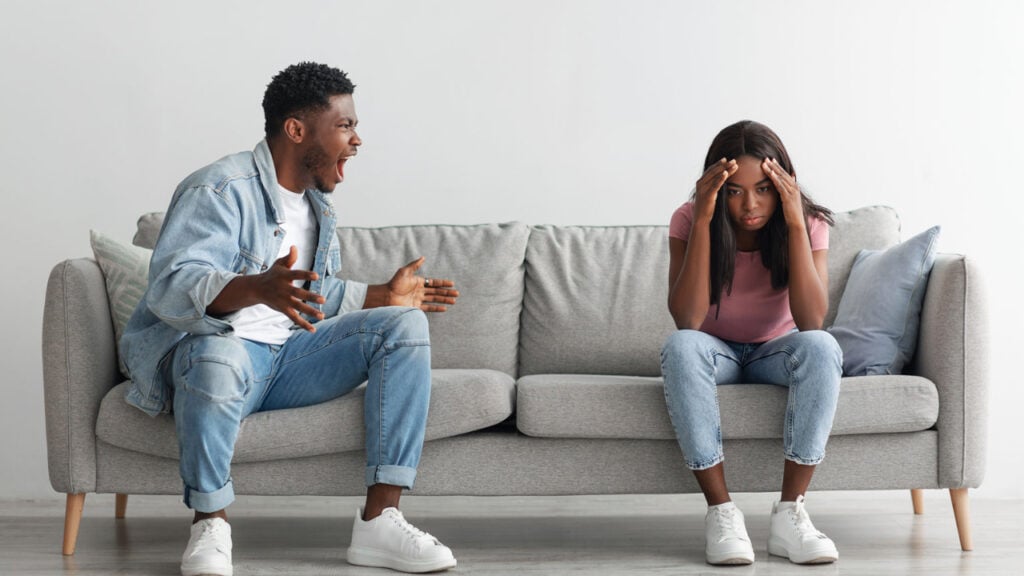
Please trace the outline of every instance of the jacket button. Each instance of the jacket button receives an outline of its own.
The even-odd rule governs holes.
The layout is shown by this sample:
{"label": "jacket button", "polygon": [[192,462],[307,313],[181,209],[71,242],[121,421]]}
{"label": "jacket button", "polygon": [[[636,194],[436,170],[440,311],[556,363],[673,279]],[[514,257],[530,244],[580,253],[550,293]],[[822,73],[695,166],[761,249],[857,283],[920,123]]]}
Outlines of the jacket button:
{"label": "jacket button", "polygon": [[262,265],[261,267],[261,271],[265,271],[267,270],[267,266],[266,265]]}

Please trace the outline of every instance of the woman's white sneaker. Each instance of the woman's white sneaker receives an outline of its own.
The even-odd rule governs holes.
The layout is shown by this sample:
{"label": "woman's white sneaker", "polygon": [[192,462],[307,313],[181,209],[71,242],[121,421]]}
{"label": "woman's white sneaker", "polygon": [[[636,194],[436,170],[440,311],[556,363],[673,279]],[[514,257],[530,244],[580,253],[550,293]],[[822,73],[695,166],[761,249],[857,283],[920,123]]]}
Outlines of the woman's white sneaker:
{"label": "woman's white sneaker", "polygon": [[181,575],[186,576],[210,575],[217,576],[232,576],[233,572],[232,563],[232,545],[230,524],[221,518],[210,518],[192,524],[190,531],[190,539],[182,558],[181,569]]}
{"label": "woman's white sneaker", "polygon": [[733,502],[727,502],[722,504],[708,507],[705,519],[706,551],[706,560],[709,564],[718,565],[742,565],[754,563],[754,554],[751,542],[746,529],[743,514]]}
{"label": "woman's white sneaker", "polygon": [[799,564],[829,563],[838,560],[838,552],[833,541],[814,527],[804,506],[804,496],[799,496],[796,502],[778,502],[774,504],[771,516],[768,550],[770,554],[787,558],[792,562]]}
{"label": "woman's white sneaker", "polygon": [[378,516],[368,521],[362,521],[362,510],[358,510],[354,521],[351,544],[347,553],[348,562],[355,565],[379,567],[384,567],[404,572],[415,573],[440,571],[457,566],[452,551],[431,535],[418,529],[407,521],[398,509],[389,506]]}

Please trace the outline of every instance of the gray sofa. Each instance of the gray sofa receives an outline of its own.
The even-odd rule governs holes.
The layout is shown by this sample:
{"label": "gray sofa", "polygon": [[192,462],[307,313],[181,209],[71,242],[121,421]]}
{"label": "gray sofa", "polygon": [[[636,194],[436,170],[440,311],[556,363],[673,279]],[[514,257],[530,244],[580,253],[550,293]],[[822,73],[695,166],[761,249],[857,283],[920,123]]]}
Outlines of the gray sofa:
{"label": "gray sofa", "polygon": [[[386,281],[400,265],[424,254],[426,275],[454,278],[463,295],[448,313],[431,316],[433,383],[427,437],[414,495],[548,495],[694,492],[699,489],[683,463],[664,404],[659,357],[661,345],[674,328],[667,310],[667,226],[582,227],[509,224],[411,226],[379,228],[340,228],[344,275],[373,283]],[[913,489],[915,512],[920,512],[920,488],[950,489],[963,549],[971,549],[966,489],[979,486],[984,474],[987,375],[984,307],[973,262],[961,255],[940,254],[932,270],[924,303],[916,356],[904,375],[844,378],[828,455],[814,477],[812,490]],[[181,489],[172,416],[149,417],[125,403],[103,273],[93,259],[70,259],[57,264],[49,278],[44,310],[43,357],[49,473],[54,490],[68,495],[64,553],[72,554],[85,493],[117,493],[117,515],[123,517],[127,494],[179,494]],[[237,493],[267,495],[363,495],[362,390],[319,406],[254,414],[244,421],[236,449],[233,479]],[[777,491],[781,482],[781,434],[786,391],[770,385],[722,386],[720,394],[729,488],[737,492]],[[887,247],[899,241],[899,218],[890,207],[868,207],[837,215],[830,248],[830,323],[857,251]],[[156,213],[141,217],[135,244],[152,247],[163,215]]]}

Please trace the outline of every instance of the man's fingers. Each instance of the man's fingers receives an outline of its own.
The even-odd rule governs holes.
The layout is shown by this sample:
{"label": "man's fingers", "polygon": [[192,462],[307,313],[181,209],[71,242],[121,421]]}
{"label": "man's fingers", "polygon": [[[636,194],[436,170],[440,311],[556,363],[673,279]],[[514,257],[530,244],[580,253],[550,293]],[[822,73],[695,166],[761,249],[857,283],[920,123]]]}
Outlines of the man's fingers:
{"label": "man's fingers", "polygon": [[414,273],[421,267],[425,260],[425,257],[422,256],[417,259],[407,264],[403,269],[408,269]]}
{"label": "man's fingers", "polygon": [[312,333],[316,332],[315,326],[302,317],[295,308],[289,308],[285,313],[296,325]]}
{"label": "man's fingers", "polygon": [[306,290],[305,289],[295,288],[292,292],[293,299],[303,302],[311,302],[319,304],[325,303],[325,298],[317,293]]}
{"label": "man's fingers", "polygon": [[275,261],[275,264],[283,266],[290,269],[294,265],[297,260],[298,254],[297,247],[293,245],[289,247],[289,252],[287,255],[283,256]]}
{"label": "man's fingers", "polygon": [[424,291],[425,296],[434,296],[456,298],[460,295],[459,291],[454,289],[441,289],[429,288]]}
{"label": "man's fingers", "polygon": [[441,305],[424,303],[420,305],[420,309],[425,312],[445,312],[448,307]]}
{"label": "man's fingers", "polygon": [[292,269],[283,274],[286,280],[290,282],[298,280],[305,281],[314,281],[318,279],[318,274],[312,271],[299,269]]}
{"label": "man's fingers", "polygon": [[427,295],[423,298],[423,302],[441,303],[450,305],[454,305],[456,302],[457,296]]}
{"label": "man's fingers", "polygon": [[447,279],[427,278],[429,279],[425,279],[425,283],[424,285],[427,289],[428,294],[432,289],[439,289],[450,288],[454,286],[454,281]]}

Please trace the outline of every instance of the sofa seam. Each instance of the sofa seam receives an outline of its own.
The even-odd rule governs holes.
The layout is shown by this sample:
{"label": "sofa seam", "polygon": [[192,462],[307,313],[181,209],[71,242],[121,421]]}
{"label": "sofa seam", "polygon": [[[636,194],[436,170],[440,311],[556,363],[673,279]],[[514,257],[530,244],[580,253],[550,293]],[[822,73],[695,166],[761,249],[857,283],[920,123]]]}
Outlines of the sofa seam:
{"label": "sofa seam", "polygon": [[74,493],[74,480],[72,470],[72,439],[71,396],[70,376],[71,372],[71,363],[68,345],[68,321],[67,280],[69,263],[66,259],[62,270],[61,287],[63,326],[63,334],[65,362],[65,373],[64,378],[66,407],[67,443],[67,473],[69,494]]}
{"label": "sofa seam", "polygon": [[965,485],[966,478],[968,443],[967,438],[968,433],[967,426],[967,376],[968,372],[966,365],[968,353],[967,348],[967,332],[968,328],[967,321],[967,307],[970,301],[969,276],[966,255],[960,261],[964,277],[964,301],[961,335],[961,359],[962,403],[961,407],[962,437],[961,458],[959,480],[960,487]]}

